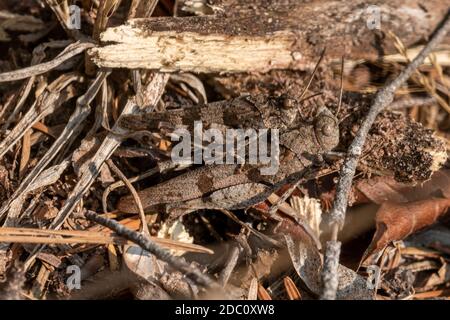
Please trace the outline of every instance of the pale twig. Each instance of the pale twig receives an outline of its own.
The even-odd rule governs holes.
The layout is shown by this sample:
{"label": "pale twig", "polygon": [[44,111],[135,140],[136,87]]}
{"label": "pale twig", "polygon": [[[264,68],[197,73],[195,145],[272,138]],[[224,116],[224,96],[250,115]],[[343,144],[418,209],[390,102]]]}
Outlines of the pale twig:
{"label": "pale twig", "polygon": [[450,28],[450,10],[449,10],[442,25],[436,31],[428,43],[414,59],[399,75],[396,79],[389,83],[376,94],[372,105],[366,117],[360,127],[347,152],[346,158],[340,172],[340,178],[336,188],[336,195],[331,213],[330,223],[332,230],[332,239],[327,244],[324,266],[322,274],[323,280],[323,289],[321,299],[335,299],[338,285],[338,270],[340,250],[340,242],[337,241],[338,230],[342,228],[345,220],[345,215],[348,203],[348,196],[350,192],[357,165],[368,133],[378,114],[384,109],[393,101],[396,90],[400,88],[438,44],[443,40]]}
{"label": "pale twig", "polygon": [[52,60],[50,61],[17,70],[3,73],[0,74],[0,82],[16,81],[45,73],[57,67],[66,61],[75,56],[81,53],[87,49],[91,48],[95,46],[92,42],[77,42],[70,45],[60,54]]}
{"label": "pale twig", "polygon": [[[0,242],[23,243],[48,244],[112,244],[125,245],[128,241],[111,232],[106,228],[100,231],[72,230],[52,230],[29,228],[13,228],[5,227],[0,229]],[[191,244],[169,239],[153,237],[148,237],[157,244],[167,249],[180,250],[186,252],[194,252],[206,254],[213,254],[213,251],[205,247],[199,245]]]}

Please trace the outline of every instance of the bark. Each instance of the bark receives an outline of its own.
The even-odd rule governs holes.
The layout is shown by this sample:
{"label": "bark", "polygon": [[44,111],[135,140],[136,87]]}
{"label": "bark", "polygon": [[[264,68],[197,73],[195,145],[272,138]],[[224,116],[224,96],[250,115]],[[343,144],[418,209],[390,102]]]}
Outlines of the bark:
{"label": "bark", "polygon": [[[443,18],[448,4],[439,0],[431,0],[424,3],[419,0],[381,0],[369,2],[360,0],[349,3],[338,1],[316,1],[305,3],[293,0],[258,0],[247,3],[247,1],[216,0],[211,3],[215,13],[211,15],[184,17],[170,17],[129,20],[127,24],[107,29],[100,37],[105,46],[89,50],[94,62],[101,67],[143,68],[167,72],[182,71],[205,72],[227,72],[266,71],[272,69],[304,69],[312,67],[324,46],[328,48],[327,59],[338,59],[344,54],[348,57],[356,59],[375,59],[381,55],[395,52],[391,40],[385,36],[387,31],[393,31],[408,47],[425,39]],[[381,19],[379,30],[370,28],[371,14],[368,10],[369,5],[375,5],[380,9]],[[445,42],[450,43],[448,37]]]}

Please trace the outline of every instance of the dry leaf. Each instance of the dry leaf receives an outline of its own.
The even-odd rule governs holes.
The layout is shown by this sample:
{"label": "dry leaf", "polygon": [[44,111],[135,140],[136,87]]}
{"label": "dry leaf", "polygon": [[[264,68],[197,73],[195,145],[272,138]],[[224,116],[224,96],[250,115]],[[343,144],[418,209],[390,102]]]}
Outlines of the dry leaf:
{"label": "dry leaf", "polygon": [[397,203],[387,202],[382,204],[376,215],[376,231],[371,243],[365,253],[363,260],[372,254],[380,251],[391,241],[403,239],[417,231],[436,222],[437,219],[446,212],[450,205],[450,199],[432,199],[405,203]]}
{"label": "dry leaf", "polygon": [[[314,293],[319,296],[321,292],[321,281],[322,257],[316,248],[304,244],[300,242],[294,242],[289,236],[285,236],[288,250],[295,269],[297,273],[308,288]],[[358,274],[354,271],[340,264],[338,268],[339,276],[339,283],[336,298],[345,300],[349,299],[364,300],[370,300],[374,299],[374,290],[369,287],[366,279]]]}
{"label": "dry leaf", "polygon": [[311,246],[307,246],[306,244],[301,241],[295,241],[289,236],[285,236],[288,251],[295,269],[300,278],[311,291],[319,295],[321,291],[321,284],[320,271],[322,267],[322,258],[318,250]]}
{"label": "dry leaf", "polygon": [[144,250],[140,247],[135,245],[126,245],[124,248],[124,253],[123,258],[125,263],[129,270],[146,280],[151,280],[157,273],[159,268],[158,268],[155,256],[148,252]]}
{"label": "dry leaf", "polygon": [[354,191],[356,199],[362,200],[366,198],[374,203],[381,204],[387,201],[399,203],[404,202],[422,200],[428,199],[432,196],[442,196],[446,198],[450,198],[450,170],[443,169],[433,173],[431,179],[420,185],[414,185],[397,182],[393,177],[385,176],[377,177],[370,179],[360,180],[356,185]]}

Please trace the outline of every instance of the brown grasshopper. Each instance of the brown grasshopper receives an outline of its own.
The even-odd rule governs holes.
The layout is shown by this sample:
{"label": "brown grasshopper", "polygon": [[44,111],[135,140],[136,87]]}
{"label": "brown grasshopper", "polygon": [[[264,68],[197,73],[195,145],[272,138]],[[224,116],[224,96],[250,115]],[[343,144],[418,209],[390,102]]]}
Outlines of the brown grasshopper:
{"label": "brown grasshopper", "polygon": [[[140,191],[139,195],[145,210],[162,210],[172,212],[181,208],[183,213],[194,210],[207,208],[236,209],[243,209],[265,200],[269,194],[291,179],[298,179],[313,163],[314,159],[336,147],[339,141],[338,121],[329,109],[320,105],[310,121],[304,120],[300,115],[297,102],[287,97],[271,97],[261,95],[242,97],[188,108],[149,113],[142,116],[128,116],[123,118],[118,125],[133,130],[158,131],[161,123],[171,123],[175,128],[186,127],[192,132],[194,121],[202,121],[204,127],[270,129],[279,129],[279,170],[274,175],[262,175],[260,171],[261,165],[243,164],[211,164],[194,169],[162,183]],[[132,196],[125,196],[118,202],[118,209],[123,212],[132,213],[138,212]]]}

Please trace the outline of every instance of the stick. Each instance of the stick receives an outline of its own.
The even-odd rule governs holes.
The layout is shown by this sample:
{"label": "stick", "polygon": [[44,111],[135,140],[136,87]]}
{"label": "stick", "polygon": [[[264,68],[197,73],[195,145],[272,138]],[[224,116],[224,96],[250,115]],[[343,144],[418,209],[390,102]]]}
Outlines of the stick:
{"label": "stick", "polygon": [[346,158],[340,172],[340,178],[336,188],[336,195],[331,215],[330,223],[332,230],[332,239],[327,244],[324,267],[322,274],[324,285],[321,298],[335,300],[338,284],[338,270],[340,250],[340,244],[337,240],[338,231],[342,228],[345,220],[345,215],[348,203],[348,195],[351,190],[352,182],[363,147],[369,131],[377,116],[384,109],[393,101],[395,92],[412,74],[417,68],[439,43],[443,40],[450,28],[450,10],[448,10],[444,22],[438,29],[428,43],[410,64],[402,71],[398,77],[387,85],[376,94],[374,101],[366,117],[348,150]]}
{"label": "stick", "polygon": [[[127,243],[127,241],[113,233],[110,233],[109,230],[92,231],[76,230],[54,230],[25,228],[0,228],[0,242],[23,243],[48,244],[113,244],[122,245]],[[157,244],[165,248],[170,249],[209,254],[213,254],[213,251],[205,247],[198,245],[180,242],[175,240],[153,237],[148,237]]]}
{"label": "stick", "polygon": [[91,211],[87,211],[84,216],[89,220],[90,220],[102,225],[112,230],[120,236],[138,245],[143,249],[153,254],[159,259],[168,263],[173,267],[183,273],[193,281],[208,288],[219,287],[211,278],[195,267],[190,265],[182,259],[171,255],[169,251],[161,248],[152,240],[141,233],[136,232],[125,227],[121,224],[113,220],[98,215]]}

